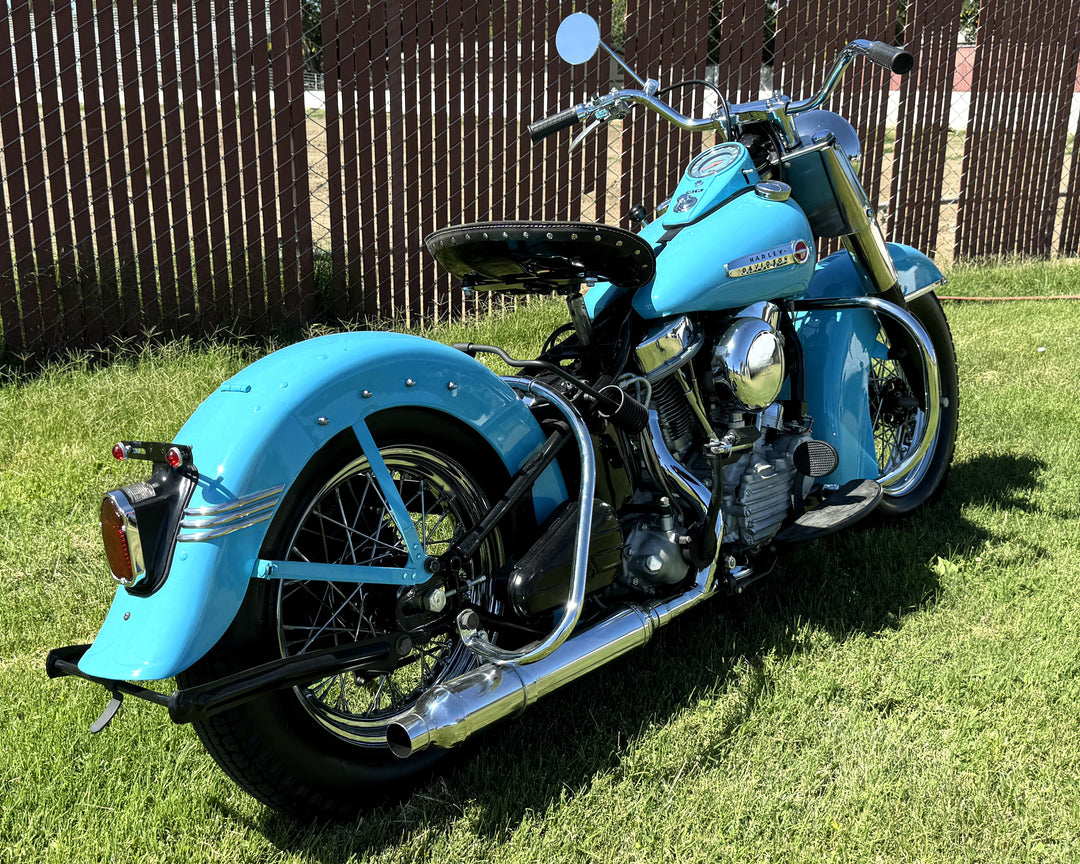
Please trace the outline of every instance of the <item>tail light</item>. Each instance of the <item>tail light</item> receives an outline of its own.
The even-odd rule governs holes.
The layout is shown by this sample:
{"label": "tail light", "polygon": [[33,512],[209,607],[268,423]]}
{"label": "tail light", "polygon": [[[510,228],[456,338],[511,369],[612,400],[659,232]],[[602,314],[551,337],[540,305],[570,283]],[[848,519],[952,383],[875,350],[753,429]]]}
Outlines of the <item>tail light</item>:
{"label": "tail light", "polygon": [[192,461],[192,452],[189,446],[157,442],[121,441],[112,448],[113,456],[121,461],[138,460],[153,462],[153,474],[145,481],[131,484],[105,494],[100,507],[100,524],[106,555],[113,578],[134,595],[153,594],[167,580],[184,510],[197,484],[198,472]]}
{"label": "tail light", "polygon": [[109,493],[103,498],[100,514],[100,523],[105,550],[113,578],[124,586],[134,586],[146,575],[146,568],[136,512],[125,490],[121,489]]}

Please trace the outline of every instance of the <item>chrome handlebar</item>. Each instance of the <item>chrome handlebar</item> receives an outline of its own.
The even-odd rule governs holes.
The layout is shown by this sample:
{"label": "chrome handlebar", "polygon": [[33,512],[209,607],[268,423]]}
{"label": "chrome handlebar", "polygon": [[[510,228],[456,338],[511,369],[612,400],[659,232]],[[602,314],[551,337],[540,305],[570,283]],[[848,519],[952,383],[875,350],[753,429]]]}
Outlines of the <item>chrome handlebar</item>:
{"label": "chrome handlebar", "polygon": [[655,81],[648,81],[645,86],[650,89],[644,91],[631,89],[618,90],[604,96],[598,96],[590,103],[577,106],[576,110],[580,121],[585,122],[596,119],[603,122],[624,117],[630,110],[629,103],[641,105],[661,115],[675,126],[688,131],[719,131],[729,138],[730,130],[726,115],[719,111],[708,117],[694,118],[685,116],[655,96]]}
{"label": "chrome handlebar", "polygon": [[864,57],[896,74],[904,74],[913,67],[912,54],[886,43],[855,39],[842,50],[830,70],[820,91],[808,99],[793,101],[779,94],[770,99],[728,106],[721,98],[721,106],[709,117],[694,118],[685,116],[657,97],[659,83],[653,80],[643,82],[644,89],[623,89],[595,97],[591,102],[579,105],[556,116],[564,119],[562,123],[551,123],[555,118],[545,118],[529,126],[534,141],[574,123],[578,123],[605,122],[625,117],[635,103],[659,114],[677,127],[691,132],[716,131],[726,140],[731,140],[735,128],[742,123],[769,119],[779,127],[788,146],[797,146],[798,138],[791,117],[818,108],[830,98],[839,85],[848,67],[857,57]]}
{"label": "chrome handlebar", "polygon": [[815,96],[788,104],[787,114],[793,116],[819,107],[827,101],[839,85],[848,66],[858,57],[864,57],[896,74],[905,74],[913,67],[914,57],[902,48],[897,48],[886,43],[860,39],[849,43],[841,52],[827,76],[822,88]]}

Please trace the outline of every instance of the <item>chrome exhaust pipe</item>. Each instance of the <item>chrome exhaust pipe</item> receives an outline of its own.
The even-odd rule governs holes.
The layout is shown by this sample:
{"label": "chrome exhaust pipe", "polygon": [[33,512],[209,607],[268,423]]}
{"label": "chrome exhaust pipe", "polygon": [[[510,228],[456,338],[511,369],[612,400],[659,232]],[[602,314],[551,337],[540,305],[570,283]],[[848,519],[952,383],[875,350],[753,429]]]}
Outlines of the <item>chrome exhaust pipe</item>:
{"label": "chrome exhaust pipe", "polygon": [[699,572],[695,587],[670,601],[651,603],[645,606],[627,605],[587,630],[575,634],[552,654],[528,665],[498,662],[488,663],[426,692],[411,710],[394,719],[387,729],[387,744],[393,754],[403,759],[430,746],[449,750],[477,732],[499,721],[516,716],[542,697],[648,642],[655,630],[710,596],[715,590],[715,563]]}
{"label": "chrome exhaust pipe", "polygon": [[570,638],[557,650],[543,659],[527,665],[500,662],[488,663],[426,692],[411,711],[399,716],[387,729],[387,744],[396,756],[405,757],[431,746],[446,749],[456,746],[478,731],[504,719],[518,715],[529,705],[550,692],[648,641],[655,626],[653,619],[643,608],[627,607],[593,627]]}

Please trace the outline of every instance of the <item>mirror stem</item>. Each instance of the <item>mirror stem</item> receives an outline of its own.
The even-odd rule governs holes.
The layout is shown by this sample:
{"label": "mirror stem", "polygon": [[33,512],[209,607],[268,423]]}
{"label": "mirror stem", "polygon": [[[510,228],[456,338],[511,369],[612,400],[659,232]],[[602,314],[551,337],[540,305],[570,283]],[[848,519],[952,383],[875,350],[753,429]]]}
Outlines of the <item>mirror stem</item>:
{"label": "mirror stem", "polygon": [[601,40],[598,45],[628,74],[643,88],[646,87],[646,82],[641,79],[618,55],[615,51],[608,46]]}

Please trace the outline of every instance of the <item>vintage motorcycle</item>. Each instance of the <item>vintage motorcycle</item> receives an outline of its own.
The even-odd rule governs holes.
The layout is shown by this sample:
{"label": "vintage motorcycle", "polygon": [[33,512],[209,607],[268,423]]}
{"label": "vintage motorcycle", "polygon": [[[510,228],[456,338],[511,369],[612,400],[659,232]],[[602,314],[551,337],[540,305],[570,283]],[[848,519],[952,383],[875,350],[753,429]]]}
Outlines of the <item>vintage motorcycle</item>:
{"label": "vintage motorcycle", "polygon": [[[913,58],[890,45],[859,40],[843,49],[817,96],[719,105],[710,117],[688,118],[661,100],[659,85],[624,69],[640,88],[618,89],[530,126],[534,141],[577,123],[601,124],[642,106],[684,130],[715,133],[721,142],[694,157],[670,199],[636,233],[598,224],[505,222],[446,228],[426,239],[429,250],[472,291],[561,293],[571,321],[551,334],[538,359],[517,359],[490,345],[442,345],[407,335],[377,332],[323,336],[275,352],[233,376],[199,406],[172,443],[124,441],[113,448],[117,459],[152,462],[151,477],[105,495],[99,519],[110,568],[120,586],[94,644],[55,649],[46,660],[49,676],[75,675],[102,684],[113,696],[91,731],[101,731],[128,694],[165,706],[174,722],[190,722],[219,766],[255,798],[299,818],[344,817],[422,781],[453,747],[563,685],[647,642],[656,629],[717,593],[736,593],[771,570],[779,554],[873,514],[903,515],[937,496],[950,468],[957,423],[957,373],[949,328],[933,290],[944,281],[938,267],[914,248],[886,242],[855,172],[861,148],[851,125],[822,107],[856,57],[906,73]],[[556,45],[569,63],[583,63],[604,47],[595,21],[580,12],[562,22]],[[517,374],[499,377],[474,358],[483,352],[500,356]],[[817,261],[818,237],[840,238],[841,250]],[[174,677],[179,688],[169,695],[139,682]]]}

